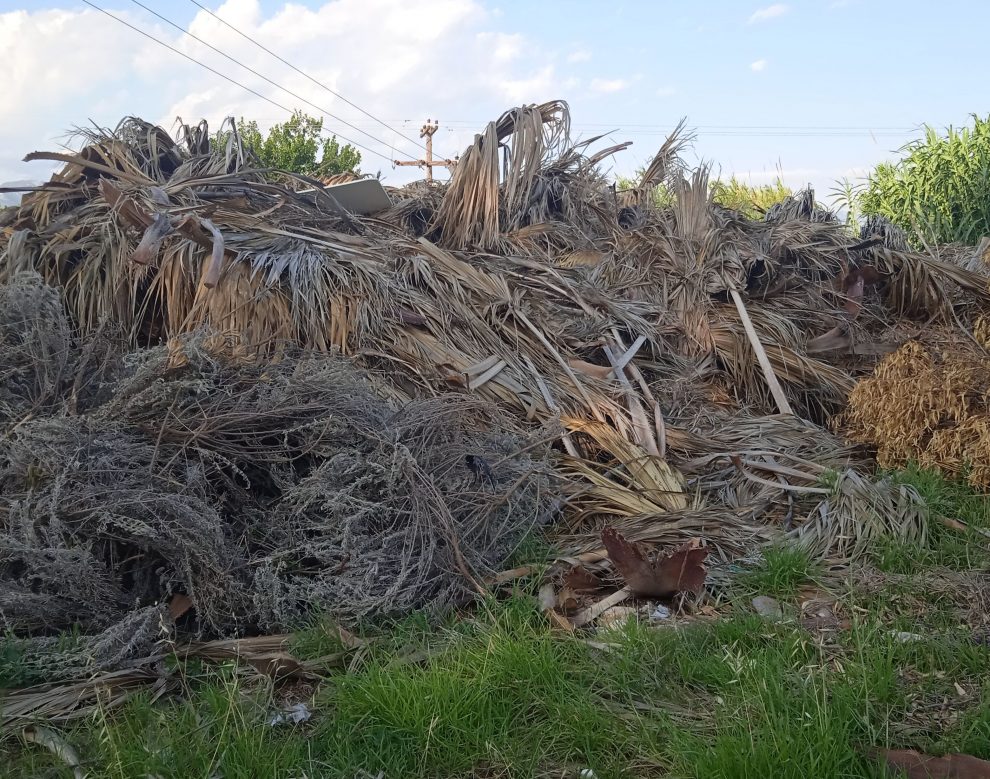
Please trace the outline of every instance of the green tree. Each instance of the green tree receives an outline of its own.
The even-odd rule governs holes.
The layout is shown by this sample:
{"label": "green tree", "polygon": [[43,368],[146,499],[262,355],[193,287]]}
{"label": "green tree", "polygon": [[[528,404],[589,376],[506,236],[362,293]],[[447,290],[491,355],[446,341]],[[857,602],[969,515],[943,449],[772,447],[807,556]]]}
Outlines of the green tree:
{"label": "green tree", "polygon": [[[323,130],[323,120],[309,116],[297,110],[290,119],[283,123],[274,125],[266,136],[261,133],[256,121],[247,121],[243,117],[237,121],[238,134],[244,147],[256,155],[263,166],[318,177],[353,171],[357,173],[361,158],[360,153],[350,144],[341,146],[335,136],[325,137]],[[214,141],[224,147],[229,139],[229,133],[217,133]]]}
{"label": "green tree", "polygon": [[974,126],[960,129],[949,127],[943,135],[927,125],[923,137],[908,144],[902,149],[904,156],[896,163],[881,163],[870,174],[861,201],[863,213],[885,216],[907,233],[916,244],[958,242],[974,245],[985,235],[990,235],[990,117],[984,120],[973,114]]}
{"label": "green tree", "polygon": [[793,191],[778,177],[773,183],[756,186],[748,184],[732,175],[727,181],[717,180],[710,184],[713,201],[725,207],[736,211],[748,218],[756,220],[762,219],[764,213],[771,206],[791,196]]}

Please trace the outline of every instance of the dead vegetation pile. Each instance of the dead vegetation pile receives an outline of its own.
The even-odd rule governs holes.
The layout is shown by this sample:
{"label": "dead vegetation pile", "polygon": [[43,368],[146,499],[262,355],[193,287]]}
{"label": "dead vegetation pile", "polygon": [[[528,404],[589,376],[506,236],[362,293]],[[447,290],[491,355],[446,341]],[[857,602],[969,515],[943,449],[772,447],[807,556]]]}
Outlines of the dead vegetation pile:
{"label": "dead vegetation pile", "polygon": [[[350,215],[318,181],[258,169],[235,141],[214,151],[136,119],[86,134],[80,153],[29,155],[66,162],[62,171],[0,216],[4,333],[0,491],[2,621],[22,633],[81,621],[91,631],[179,592],[192,598],[199,627],[218,634],[287,625],[313,605],[343,616],[413,608],[482,586],[524,531],[563,507],[557,531],[567,552],[603,558],[601,531],[608,525],[632,541],[663,545],[704,538],[715,561],[731,559],[788,533],[821,555],[846,558],[864,554],[879,535],[924,538],[928,514],[910,489],[872,478],[873,461],[828,431],[857,378],[921,327],[967,330],[990,302],[984,275],[878,235],[854,237],[805,192],[756,222],[712,203],[705,169],[687,173],[677,156],[687,139],[678,127],[633,190],[616,193],[601,170],[604,159],[624,148],[572,142],[565,103],[516,108],[489,125],[463,154],[450,184],[395,189],[392,209],[369,218]],[[661,182],[676,195],[670,207],[657,207],[652,194]]]}
{"label": "dead vegetation pile", "polygon": [[915,462],[923,467],[940,469],[956,477],[964,477],[975,487],[990,488],[990,359],[985,351],[969,341],[953,339],[946,343],[910,341],[880,363],[873,375],[860,381],[849,397],[849,407],[841,419],[851,439],[876,446],[878,462],[883,466],[896,467]]}
{"label": "dead vegetation pile", "polygon": [[[389,406],[343,358],[289,351],[271,365],[215,357],[216,343],[189,335],[166,345],[94,359],[93,350],[74,348],[56,290],[22,274],[0,292],[0,336],[8,348],[2,352],[5,435],[0,453],[0,608],[5,628],[24,634],[76,627],[93,634],[122,623],[132,611],[168,601],[180,593],[193,601],[199,631],[211,634],[238,634],[298,624],[319,603],[340,619],[394,613],[462,600],[472,589],[471,576],[492,572],[535,524],[546,523],[552,507],[546,468],[525,453],[526,444],[486,401],[460,393],[414,401],[401,408]],[[468,455],[492,463],[483,480],[464,465]]]}

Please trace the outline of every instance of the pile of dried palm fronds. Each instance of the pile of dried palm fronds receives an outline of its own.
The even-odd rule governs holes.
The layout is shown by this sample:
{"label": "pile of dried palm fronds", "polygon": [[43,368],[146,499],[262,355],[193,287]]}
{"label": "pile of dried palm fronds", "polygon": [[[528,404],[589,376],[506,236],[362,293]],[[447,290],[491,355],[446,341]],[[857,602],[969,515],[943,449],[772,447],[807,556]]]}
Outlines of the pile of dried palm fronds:
{"label": "pile of dried palm fronds", "polygon": [[[616,194],[600,164],[625,144],[596,151],[571,141],[565,103],[514,108],[489,125],[464,153],[449,184],[393,190],[394,207],[370,219],[350,215],[313,179],[257,169],[235,142],[215,151],[132,118],[113,131],[89,131],[80,153],[31,157],[66,161],[65,169],[0,217],[0,280],[17,285],[46,313],[58,300],[17,274],[33,271],[61,292],[71,325],[53,334],[15,316],[8,327],[10,387],[0,398],[3,441],[7,581],[20,582],[10,597],[69,618],[86,600],[117,616],[135,604],[130,582],[144,605],[180,590],[203,600],[196,613],[216,631],[290,623],[304,605],[326,600],[341,614],[414,606],[483,577],[525,526],[544,521],[551,496],[565,506],[561,531],[574,551],[595,551],[606,524],[633,540],[672,543],[702,536],[722,560],[789,532],[824,555],[857,556],[885,531],[924,537],[926,517],[914,496],[870,477],[871,460],[826,431],[857,380],[921,326],[967,330],[990,303],[984,275],[881,237],[855,237],[803,192],[756,223],[712,203],[705,169],[686,174],[676,155],[685,138],[675,132],[634,189]],[[551,442],[556,446],[552,496],[538,464]],[[33,629],[29,608],[3,607],[6,623]],[[88,566],[102,573],[70,592],[65,577]],[[674,194],[670,207],[658,207],[651,191],[660,182]],[[484,498],[489,462],[494,464],[496,496]],[[141,351],[114,361],[116,342]],[[368,563],[372,545],[388,565]],[[482,482],[466,482],[465,461]]]}

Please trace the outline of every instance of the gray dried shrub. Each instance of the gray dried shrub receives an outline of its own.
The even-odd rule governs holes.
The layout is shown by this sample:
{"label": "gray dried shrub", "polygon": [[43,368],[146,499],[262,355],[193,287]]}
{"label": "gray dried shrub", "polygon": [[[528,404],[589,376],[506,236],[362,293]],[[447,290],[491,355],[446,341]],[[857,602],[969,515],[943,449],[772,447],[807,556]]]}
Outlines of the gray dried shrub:
{"label": "gray dried shrub", "polygon": [[[462,395],[424,399],[395,409],[375,393],[366,379],[341,358],[296,351],[264,366],[216,356],[215,342],[203,335],[127,355],[118,371],[106,372],[106,358],[71,363],[71,354],[86,355],[86,342],[74,348],[56,295],[34,279],[0,291],[0,302],[23,297],[50,307],[45,319],[3,314],[0,338],[24,346],[0,355],[0,372],[19,377],[9,389],[0,447],[0,627],[25,635],[79,627],[97,643],[123,649],[100,653],[111,666],[148,643],[129,639],[137,614],[181,591],[196,604],[189,627],[204,636],[290,628],[315,608],[345,620],[441,606],[471,594],[475,581],[500,565],[527,531],[550,518],[549,471],[540,460],[518,453],[530,443],[486,402]],[[100,388],[79,408],[69,402],[74,388],[93,383]],[[490,462],[492,478],[478,478],[466,464],[468,454]]]}
{"label": "gray dried shrub", "polygon": [[0,427],[5,427],[32,412],[43,409],[57,399],[64,383],[71,372],[76,358],[72,348],[70,327],[57,290],[41,285],[38,275],[31,273],[16,274],[9,284],[0,286]]}

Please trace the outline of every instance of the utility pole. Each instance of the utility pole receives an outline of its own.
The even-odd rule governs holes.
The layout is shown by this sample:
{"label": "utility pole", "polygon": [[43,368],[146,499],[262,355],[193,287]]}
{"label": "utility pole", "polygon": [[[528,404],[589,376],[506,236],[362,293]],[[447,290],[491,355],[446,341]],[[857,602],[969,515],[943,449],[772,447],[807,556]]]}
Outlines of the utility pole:
{"label": "utility pole", "polygon": [[417,166],[426,168],[426,181],[433,182],[433,167],[445,167],[452,170],[457,165],[457,159],[433,160],[433,136],[439,128],[439,121],[428,119],[420,131],[420,137],[426,139],[426,155],[424,160],[400,161],[394,161],[395,166]]}

